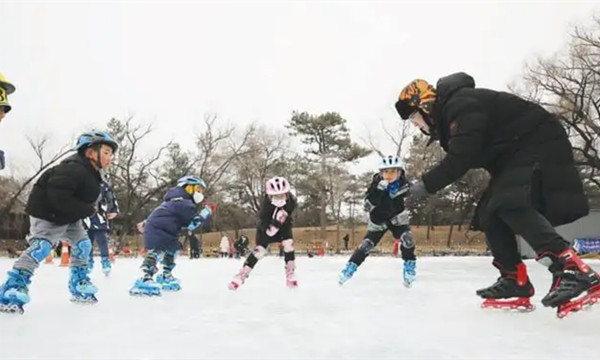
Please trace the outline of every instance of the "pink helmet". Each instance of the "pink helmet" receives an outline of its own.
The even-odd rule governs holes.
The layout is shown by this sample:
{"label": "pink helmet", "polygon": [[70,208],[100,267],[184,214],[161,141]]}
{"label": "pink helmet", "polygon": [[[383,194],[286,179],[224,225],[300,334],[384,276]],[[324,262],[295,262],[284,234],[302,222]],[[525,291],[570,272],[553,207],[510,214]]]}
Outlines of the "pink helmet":
{"label": "pink helmet", "polygon": [[285,178],[281,177],[273,177],[266,182],[266,193],[269,195],[274,195],[285,194],[290,191],[290,184]]}

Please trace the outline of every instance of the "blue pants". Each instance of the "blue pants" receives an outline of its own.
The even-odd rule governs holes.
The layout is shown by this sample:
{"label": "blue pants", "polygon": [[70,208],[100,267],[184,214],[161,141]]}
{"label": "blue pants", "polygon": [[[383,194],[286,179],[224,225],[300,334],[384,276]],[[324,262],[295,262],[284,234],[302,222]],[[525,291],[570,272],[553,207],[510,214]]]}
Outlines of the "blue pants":
{"label": "blue pants", "polygon": [[88,235],[92,243],[92,252],[89,256],[93,256],[93,244],[95,240],[97,242],[101,257],[106,258],[109,256],[108,245],[108,230],[100,230],[90,229],[88,231]]}

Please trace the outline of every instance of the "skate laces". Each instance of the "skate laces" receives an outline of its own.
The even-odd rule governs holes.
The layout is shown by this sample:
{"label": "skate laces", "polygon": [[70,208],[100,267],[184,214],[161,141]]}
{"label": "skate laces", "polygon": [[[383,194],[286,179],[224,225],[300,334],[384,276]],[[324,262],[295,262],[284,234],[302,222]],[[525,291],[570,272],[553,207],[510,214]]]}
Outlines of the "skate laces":
{"label": "skate laces", "polygon": [[342,272],[346,276],[352,276],[357,269],[357,265],[354,263],[350,262],[346,264],[346,265]]}
{"label": "skate laces", "polygon": [[7,285],[7,288],[27,289],[27,285],[31,283],[30,275],[19,270],[13,270],[8,272],[9,277],[8,277],[6,285]]}
{"label": "skate laces", "polygon": [[406,260],[404,263],[404,269],[406,273],[413,275],[417,272],[415,270],[416,266],[416,261],[414,260]]}
{"label": "skate laces", "polygon": [[75,281],[80,284],[84,285],[89,284],[91,280],[90,279],[88,275],[88,272],[86,267],[73,267],[72,270],[72,275]]}
{"label": "skate laces", "polygon": [[288,276],[290,276],[294,274],[295,266],[295,264],[291,261],[290,261],[286,263],[286,267],[285,268],[287,277]]}

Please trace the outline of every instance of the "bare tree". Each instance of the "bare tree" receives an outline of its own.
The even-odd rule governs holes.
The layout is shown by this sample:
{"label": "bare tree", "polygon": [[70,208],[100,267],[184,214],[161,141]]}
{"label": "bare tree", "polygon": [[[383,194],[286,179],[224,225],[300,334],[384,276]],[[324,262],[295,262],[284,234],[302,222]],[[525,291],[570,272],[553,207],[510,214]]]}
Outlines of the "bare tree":
{"label": "bare tree", "polygon": [[215,127],[218,116],[213,114],[211,115],[205,115],[203,120],[205,128],[201,133],[196,135],[196,143],[198,147],[198,152],[196,156],[198,175],[202,177],[207,183],[207,192],[216,192],[222,178],[236,159],[241,156],[252,151],[246,146],[255,131],[255,124],[249,126],[238,135],[234,126]]}
{"label": "bare tree", "polygon": [[266,179],[271,176],[282,175],[287,176],[285,165],[286,157],[290,153],[287,143],[289,141],[284,133],[269,132],[266,128],[258,128],[250,136],[247,143],[247,151],[234,159],[232,171],[235,175],[229,186],[231,190],[235,193],[236,200],[248,207],[254,214],[258,213]]}
{"label": "bare tree", "polygon": [[556,114],[565,126],[570,137],[577,165],[581,166],[584,181],[595,186],[596,190],[600,189],[600,159],[599,155],[600,143],[600,18],[596,18],[590,28],[575,27],[571,34],[571,39],[566,51],[559,53],[549,59],[538,59],[535,64],[528,66],[525,71],[524,82],[524,88],[520,89],[515,86],[511,87],[527,98],[540,104]]}
{"label": "bare tree", "polygon": [[132,116],[123,121],[113,118],[108,123],[108,130],[119,144],[119,148],[112,166],[109,169],[110,179],[114,190],[120,202],[122,212],[119,218],[124,229],[119,240],[122,246],[122,239],[144,215],[155,202],[159,201],[161,193],[165,190],[172,180],[161,176],[161,161],[163,156],[174,143],[170,141],[151,152],[146,151],[142,152],[141,145],[153,131],[152,125],[134,124]]}
{"label": "bare tree", "polygon": [[42,172],[63,158],[67,154],[72,151],[72,147],[68,145],[64,145],[48,159],[46,157],[47,148],[49,137],[47,135],[34,139],[27,136],[26,138],[27,142],[34,152],[38,160],[38,163],[33,174],[24,180],[19,187],[9,198],[5,206],[2,207],[2,212],[10,212],[17,201],[25,202],[20,198],[21,194],[26,190],[33,181],[37,179]]}
{"label": "bare tree", "polygon": [[392,144],[395,150],[394,155],[401,156],[405,143],[414,133],[413,128],[408,121],[394,121],[391,130],[382,119],[380,121],[380,126],[384,133],[387,141],[383,141],[372,131],[373,127],[368,125],[366,128],[366,137],[361,137],[362,142],[365,143],[366,147],[377,153],[380,157],[391,155],[381,149],[386,148],[384,144]]}

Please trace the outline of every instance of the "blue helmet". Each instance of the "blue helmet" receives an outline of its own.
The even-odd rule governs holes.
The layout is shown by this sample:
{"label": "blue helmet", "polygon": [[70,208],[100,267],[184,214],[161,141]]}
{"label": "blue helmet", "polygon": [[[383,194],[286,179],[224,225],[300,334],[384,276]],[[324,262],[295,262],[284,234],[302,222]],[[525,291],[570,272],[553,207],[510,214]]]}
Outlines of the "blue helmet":
{"label": "blue helmet", "polygon": [[185,176],[180,178],[177,182],[177,186],[181,187],[185,187],[187,185],[199,185],[203,187],[204,188],[206,188],[206,184],[200,177],[192,175],[187,175]]}
{"label": "blue helmet", "polygon": [[78,151],[82,150],[91,146],[98,144],[105,144],[109,146],[113,149],[115,153],[118,147],[118,143],[114,140],[112,136],[106,132],[98,131],[93,131],[81,134],[77,140],[75,148]]}
{"label": "blue helmet", "polygon": [[390,155],[385,157],[380,158],[378,168],[380,170],[388,169],[397,168],[404,170],[405,165],[404,164],[404,163],[399,157]]}

